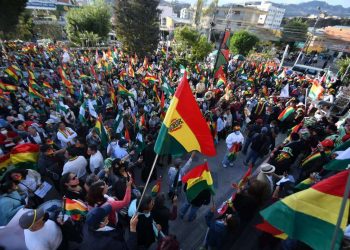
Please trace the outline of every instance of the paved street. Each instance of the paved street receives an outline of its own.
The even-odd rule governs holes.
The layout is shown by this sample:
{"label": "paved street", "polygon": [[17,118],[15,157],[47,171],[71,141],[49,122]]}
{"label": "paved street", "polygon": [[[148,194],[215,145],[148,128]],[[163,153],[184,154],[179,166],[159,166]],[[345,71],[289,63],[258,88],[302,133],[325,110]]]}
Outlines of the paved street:
{"label": "paved street", "polygon": [[[243,165],[244,155],[240,153],[236,159],[234,167],[223,168],[221,162],[226,151],[226,145],[224,141],[220,141],[216,148],[217,150],[217,155],[211,158],[207,158],[210,169],[213,177],[216,194],[214,197],[214,203],[218,206],[232,194],[233,190],[230,185],[233,183],[237,183],[246,171],[247,167]],[[204,217],[210,206],[204,206],[198,211],[196,220],[191,223],[177,218],[177,220],[170,222],[170,233],[176,235],[181,245],[181,249],[186,250],[197,250],[202,245],[207,228]],[[255,249],[255,243],[254,238],[249,235],[249,240],[247,240],[247,232],[230,248],[233,249],[243,249],[247,250],[251,249]],[[167,173],[168,167],[164,167],[162,168],[158,168],[158,175],[163,175],[163,182],[161,191],[167,193]],[[202,155],[197,155],[192,163],[192,167],[196,166],[202,163],[204,159]],[[179,200],[179,208],[180,208],[185,198],[183,193]],[[281,135],[277,139],[276,144],[281,142],[285,136]],[[260,159],[257,163],[257,166],[264,160]],[[155,182],[150,185],[149,189],[153,186]],[[183,159],[188,160],[189,155]]]}

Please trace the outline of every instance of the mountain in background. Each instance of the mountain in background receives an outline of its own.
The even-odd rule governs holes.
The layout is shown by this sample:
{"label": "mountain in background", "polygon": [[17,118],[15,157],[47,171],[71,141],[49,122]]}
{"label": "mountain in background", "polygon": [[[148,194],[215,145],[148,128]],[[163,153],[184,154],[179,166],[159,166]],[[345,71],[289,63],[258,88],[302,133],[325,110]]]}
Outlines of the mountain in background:
{"label": "mountain in background", "polygon": [[274,3],[275,6],[280,7],[286,9],[285,16],[285,17],[306,16],[313,14],[316,15],[319,13],[317,8],[320,7],[322,11],[326,11],[328,16],[350,17],[350,8],[344,8],[343,6],[339,5],[331,5],[325,2],[321,1],[309,1],[311,2],[307,2],[298,4],[284,4]]}

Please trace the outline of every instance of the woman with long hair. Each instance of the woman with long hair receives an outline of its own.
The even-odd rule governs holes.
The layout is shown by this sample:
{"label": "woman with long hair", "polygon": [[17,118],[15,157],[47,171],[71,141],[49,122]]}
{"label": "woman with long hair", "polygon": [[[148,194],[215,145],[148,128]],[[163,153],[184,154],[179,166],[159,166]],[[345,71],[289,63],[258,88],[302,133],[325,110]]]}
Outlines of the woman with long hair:
{"label": "woman with long hair", "polygon": [[123,200],[117,200],[107,195],[108,189],[108,187],[104,181],[100,180],[92,184],[89,189],[87,196],[87,201],[89,206],[89,210],[90,210],[95,207],[100,207],[104,205],[110,204],[112,206],[112,210],[110,214],[109,215],[109,220],[112,224],[117,225],[118,219],[115,213],[119,211],[123,208],[129,205],[131,197],[131,191],[132,179],[131,179],[127,182],[127,186]]}

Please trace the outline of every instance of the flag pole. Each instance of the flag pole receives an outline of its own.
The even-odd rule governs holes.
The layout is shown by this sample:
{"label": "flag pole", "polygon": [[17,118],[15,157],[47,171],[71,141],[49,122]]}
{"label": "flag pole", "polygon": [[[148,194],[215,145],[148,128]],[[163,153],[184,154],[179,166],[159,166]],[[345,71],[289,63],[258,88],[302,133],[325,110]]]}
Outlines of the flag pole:
{"label": "flag pole", "polygon": [[345,188],[344,194],[342,200],[341,206],[340,208],[336,226],[334,231],[333,236],[331,243],[331,250],[335,250],[335,246],[337,241],[337,237],[339,232],[339,230],[342,220],[348,199],[350,192],[350,163],[347,168],[348,173],[347,182]]}
{"label": "flag pole", "polygon": [[141,196],[141,197],[137,206],[136,213],[135,211],[136,215],[139,210],[141,202],[144,196],[148,185],[151,177],[154,170],[155,165],[157,161],[159,155],[157,153],[154,160],[154,161],[152,165],[152,167],[147,180]]}

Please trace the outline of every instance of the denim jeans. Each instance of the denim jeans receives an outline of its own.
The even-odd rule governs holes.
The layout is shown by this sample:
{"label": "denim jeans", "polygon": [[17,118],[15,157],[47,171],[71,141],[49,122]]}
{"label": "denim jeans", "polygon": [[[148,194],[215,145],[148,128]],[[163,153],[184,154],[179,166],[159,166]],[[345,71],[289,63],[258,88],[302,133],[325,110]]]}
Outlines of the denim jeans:
{"label": "denim jeans", "polygon": [[231,161],[228,159],[229,153],[229,151],[227,151],[222,162],[222,164],[226,166],[226,167],[229,166],[233,165],[233,161]]}
{"label": "denim jeans", "polygon": [[248,137],[245,139],[245,142],[243,146],[242,153],[245,154],[247,153],[248,149],[248,148],[250,145],[252,141],[252,138]]}
{"label": "denim jeans", "polygon": [[199,207],[192,205],[186,200],[184,204],[182,206],[180,210],[180,218],[181,216],[182,220],[190,207],[190,213],[189,211],[188,219],[189,221],[193,221],[196,217],[196,212],[198,211]]}
{"label": "denim jeans", "polygon": [[245,161],[246,162],[249,164],[250,159],[252,163],[254,165],[256,161],[259,157],[258,151],[257,153],[255,150],[250,149],[250,151]]}

